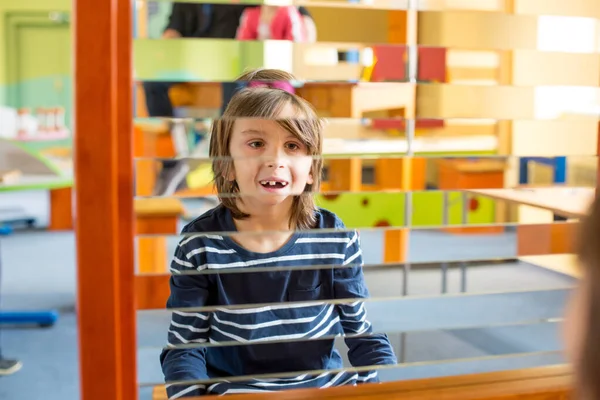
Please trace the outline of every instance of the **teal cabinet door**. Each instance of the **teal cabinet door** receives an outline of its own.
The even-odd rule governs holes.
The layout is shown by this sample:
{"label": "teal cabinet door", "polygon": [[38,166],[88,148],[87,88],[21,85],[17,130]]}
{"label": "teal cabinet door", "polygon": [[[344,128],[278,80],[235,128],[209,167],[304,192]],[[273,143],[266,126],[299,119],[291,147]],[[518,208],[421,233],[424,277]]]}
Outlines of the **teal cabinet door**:
{"label": "teal cabinet door", "polygon": [[7,87],[7,105],[18,108],[24,107],[30,108],[33,113],[38,108],[63,107],[65,111],[65,121],[67,126],[71,127],[73,103],[72,72],[72,45],[71,30],[67,14],[62,18],[57,18],[55,14],[48,12],[16,12],[7,14],[7,58],[8,76]]}

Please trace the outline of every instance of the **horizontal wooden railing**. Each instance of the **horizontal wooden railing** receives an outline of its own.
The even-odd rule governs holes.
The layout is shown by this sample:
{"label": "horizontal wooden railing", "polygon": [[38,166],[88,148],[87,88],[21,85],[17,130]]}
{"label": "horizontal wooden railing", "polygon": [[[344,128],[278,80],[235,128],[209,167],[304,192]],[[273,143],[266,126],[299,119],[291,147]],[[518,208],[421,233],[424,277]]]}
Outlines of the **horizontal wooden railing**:
{"label": "horizontal wooden railing", "polygon": [[[233,395],[236,400],[260,400],[264,399],[283,400],[347,400],[441,400],[560,400],[572,399],[571,383],[572,379],[570,368],[565,365],[516,370],[444,377],[392,382],[377,384],[369,384],[358,386],[349,386],[326,389],[310,389],[292,390],[283,392]],[[154,388],[153,400],[167,400],[164,386]],[[215,397],[213,396],[204,396],[196,400]]]}

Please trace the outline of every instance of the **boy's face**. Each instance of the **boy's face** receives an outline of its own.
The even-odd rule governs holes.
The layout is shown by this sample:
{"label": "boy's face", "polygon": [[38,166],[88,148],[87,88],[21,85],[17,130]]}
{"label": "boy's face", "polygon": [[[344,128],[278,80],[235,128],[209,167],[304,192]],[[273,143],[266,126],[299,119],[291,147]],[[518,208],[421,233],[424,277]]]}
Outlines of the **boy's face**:
{"label": "boy's face", "polygon": [[[308,154],[308,149],[301,141],[273,120],[246,118],[240,118],[235,122],[230,143],[230,153],[233,158],[234,172],[227,179],[236,181],[243,199],[246,206],[274,206],[289,202],[290,206],[294,196],[303,193],[307,184],[313,184],[313,177],[311,173],[312,159]],[[293,107],[289,104],[282,111],[278,118],[294,118],[295,114]]]}

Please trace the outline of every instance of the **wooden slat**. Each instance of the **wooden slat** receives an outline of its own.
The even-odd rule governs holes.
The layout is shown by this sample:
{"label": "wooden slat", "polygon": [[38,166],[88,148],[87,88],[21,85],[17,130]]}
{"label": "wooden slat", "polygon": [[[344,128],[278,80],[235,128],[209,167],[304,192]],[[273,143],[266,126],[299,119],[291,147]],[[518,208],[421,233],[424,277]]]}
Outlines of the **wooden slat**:
{"label": "wooden slat", "polygon": [[132,5],[126,1],[116,1],[116,29],[112,30],[117,34],[116,45],[116,62],[112,64],[116,67],[116,100],[115,105],[116,113],[116,143],[118,211],[118,256],[119,312],[119,331],[122,373],[121,391],[123,400],[134,400],[138,399],[136,350],[137,345],[135,300],[134,239],[134,216],[133,203],[134,175],[132,158],[133,154],[133,106],[131,96],[133,87],[132,34]]}
{"label": "wooden slat", "polygon": [[165,198],[144,198],[136,199],[134,205],[135,214],[138,218],[143,217],[159,217],[163,216],[165,217],[182,216],[184,209],[180,199],[167,197]]}
{"label": "wooden slat", "polygon": [[[442,399],[447,400],[518,400],[565,400],[571,398],[571,374],[568,366],[551,366],[527,369],[414,380],[394,382],[379,384],[368,384],[355,387],[349,386],[326,389],[314,389],[292,390],[278,393],[234,395],[233,398],[240,400],[260,400],[264,399],[285,400],[302,400],[306,399],[319,400],[418,400]],[[166,394],[163,385],[154,389],[153,400],[166,400]]]}
{"label": "wooden slat", "polygon": [[497,68],[489,68],[467,67],[450,67],[448,70],[448,81],[455,84],[455,81],[466,80],[478,80],[495,81],[497,77]]}
{"label": "wooden slat", "polygon": [[419,44],[425,46],[454,48],[452,49],[488,50],[537,49],[537,17],[526,15],[512,15],[505,13],[446,10],[444,11],[427,11],[419,14]]}
{"label": "wooden slat", "polygon": [[600,18],[600,4],[595,0],[571,0],[567,1],[563,0],[519,0],[517,3],[516,12],[523,14],[567,16],[581,17]]}
{"label": "wooden slat", "polygon": [[78,315],[81,400],[136,400],[135,317],[133,303],[133,253],[132,170],[126,166],[131,166],[132,115],[131,108],[131,5],[127,2],[105,1],[100,2],[76,1],[74,14],[75,26],[75,131],[83,133],[75,136],[75,168],[77,217],[76,224],[78,280],[77,301]]}
{"label": "wooden slat", "polygon": [[419,84],[419,95],[417,99],[417,117],[422,118],[441,119],[453,118],[528,119],[535,118],[534,106],[535,90],[531,87],[501,86],[479,86],[431,84]]}

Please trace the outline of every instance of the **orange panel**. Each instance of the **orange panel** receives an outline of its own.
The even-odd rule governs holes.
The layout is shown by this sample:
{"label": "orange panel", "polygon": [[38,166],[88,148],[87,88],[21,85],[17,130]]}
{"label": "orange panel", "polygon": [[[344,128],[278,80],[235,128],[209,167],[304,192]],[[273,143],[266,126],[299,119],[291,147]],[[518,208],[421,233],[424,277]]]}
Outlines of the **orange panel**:
{"label": "orange panel", "polygon": [[362,160],[355,158],[351,159],[329,160],[329,189],[332,191],[345,191],[360,192],[362,185]]}
{"label": "orange panel", "polygon": [[458,159],[438,160],[439,172],[439,185],[440,189],[465,189],[488,188],[500,188],[504,187],[504,163],[500,161],[481,160],[473,161],[466,161]]}
{"label": "orange panel", "polygon": [[50,190],[50,213],[49,230],[69,230],[73,229],[72,200],[72,190],[69,186],[69,188],[54,189]]}
{"label": "orange panel", "polygon": [[322,84],[321,85],[317,84],[315,85],[308,83],[303,87],[298,89],[297,94],[312,104],[315,109],[320,112],[325,111],[329,113],[330,104],[331,104],[330,98],[330,94],[329,89]]}
{"label": "orange panel", "polygon": [[571,253],[575,251],[575,239],[579,223],[553,223],[555,224],[518,225],[517,230],[518,249],[517,252],[518,256],[523,256],[553,254],[558,254]]}
{"label": "orange panel", "polygon": [[388,11],[388,39],[389,43],[400,44],[407,44],[407,15],[406,11]]}
{"label": "orange panel", "polygon": [[172,137],[166,126],[156,129],[145,128],[141,126],[136,126],[133,131],[134,135],[134,157],[141,157],[171,158],[176,156],[175,150]]}
{"label": "orange panel", "polygon": [[[504,188],[504,162],[493,160],[473,160],[451,159],[438,160],[438,170],[439,176],[438,181],[439,188],[443,190],[456,189],[497,188]],[[443,231],[456,234],[489,234],[502,233],[505,228],[501,226],[495,227],[468,227],[446,228]]]}
{"label": "orange panel", "polygon": [[179,214],[171,216],[164,216],[142,217],[138,216],[136,219],[136,234],[177,234],[177,226],[178,218]]}
{"label": "orange panel", "polygon": [[[163,273],[167,271],[167,241],[165,236],[157,236],[153,237],[138,237],[138,264],[140,272],[149,273]],[[136,233],[140,235],[144,234],[151,235],[170,235],[177,234],[178,213],[171,216],[142,216],[138,215],[136,219]]]}
{"label": "orange panel", "polygon": [[380,189],[397,189],[401,190],[405,185],[402,181],[404,176],[403,168],[407,161],[410,165],[410,190],[424,190],[426,186],[426,158],[416,157],[418,158],[381,158],[376,160],[375,165],[376,183]]}
{"label": "orange panel", "polygon": [[212,185],[207,186],[189,189],[184,189],[176,192],[176,194],[179,198],[194,197],[217,195],[216,185],[210,184]]}
{"label": "orange panel", "polygon": [[146,237],[138,238],[138,267],[140,273],[163,273],[167,272],[167,244],[166,237],[162,236],[160,237]]}
{"label": "orange panel", "polygon": [[170,275],[162,275],[140,275],[135,277],[136,308],[139,310],[158,309],[165,309],[170,292],[169,281]]}
{"label": "orange panel", "polygon": [[396,230],[389,230],[385,232],[384,263],[393,263],[404,262],[406,258],[406,248],[408,240],[408,236],[409,232],[404,229],[400,229]]}
{"label": "orange panel", "polygon": [[160,164],[154,160],[150,159],[141,159],[135,161],[135,196],[151,196],[154,190],[158,173],[159,171]]}
{"label": "orange panel", "polygon": [[575,243],[575,239],[578,233],[579,223],[556,223],[551,226],[550,239],[550,250],[552,254],[559,254],[574,253],[576,250]]}

